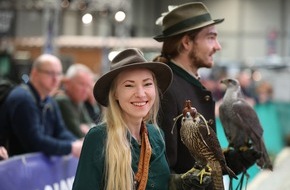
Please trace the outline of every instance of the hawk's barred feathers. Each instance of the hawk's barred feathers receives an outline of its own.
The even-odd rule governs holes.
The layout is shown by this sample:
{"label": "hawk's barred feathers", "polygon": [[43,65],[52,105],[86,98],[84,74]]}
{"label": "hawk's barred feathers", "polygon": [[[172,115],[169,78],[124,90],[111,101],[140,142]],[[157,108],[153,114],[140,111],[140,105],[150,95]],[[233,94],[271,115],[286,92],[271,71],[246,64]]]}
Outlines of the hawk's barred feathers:
{"label": "hawk's barred feathers", "polygon": [[217,138],[216,134],[213,129],[208,126],[206,121],[201,114],[197,112],[195,108],[191,107],[191,101],[187,100],[185,104],[184,110],[182,116],[180,132],[181,139],[195,160],[197,165],[203,168],[210,168],[213,184],[215,190],[224,190],[223,179],[223,171],[226,171],[229,175],[231,177],[237,178],[234,172],[228,167],[219,142]]}

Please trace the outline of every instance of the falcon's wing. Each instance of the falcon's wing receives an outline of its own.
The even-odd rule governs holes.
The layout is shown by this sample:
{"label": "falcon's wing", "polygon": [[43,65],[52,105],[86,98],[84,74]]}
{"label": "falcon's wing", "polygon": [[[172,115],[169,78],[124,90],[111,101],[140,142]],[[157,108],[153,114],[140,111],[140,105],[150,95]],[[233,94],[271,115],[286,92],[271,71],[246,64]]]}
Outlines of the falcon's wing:
{"label": "falcon's wing", "polygon": [[258,142],[258,140],[262,137],[263,133],[263,129],[261,125],[257,115],[253,108],[245,101],[246,100],[241,99],[237,101],[237,102],[233,104],[232,111],[232,117],[233,115],[232,121],[233,123],[241,128],[246,131],[246,132],[250,137],[253,141]]}
{"label": "falcon's wing", "polygon": [[233,135],[232,133],[234,132],[233,127],[231,124],[231,118],[229,113],[227,112],[229,112],[226,106],[227,105],[221,104],[219,108],[219,117],[223,128],[225,133],[226,139],[227,137],[228,142],[231,142],[231,136]]}
{"label": "falcon's wing", "polygon": [[222,151],[222,149],[215,132],[214,131],[211,127],[209,127],[210,131],[210,134],[208,134],[208,132],[207,128],[204,123],[203,123],[199,125],[198,129],[202,139],[203,139],[203,141],[209,149],[215,156],[216,159],[220,161],[223,160],[223,161],[225,160],[224,155]]}

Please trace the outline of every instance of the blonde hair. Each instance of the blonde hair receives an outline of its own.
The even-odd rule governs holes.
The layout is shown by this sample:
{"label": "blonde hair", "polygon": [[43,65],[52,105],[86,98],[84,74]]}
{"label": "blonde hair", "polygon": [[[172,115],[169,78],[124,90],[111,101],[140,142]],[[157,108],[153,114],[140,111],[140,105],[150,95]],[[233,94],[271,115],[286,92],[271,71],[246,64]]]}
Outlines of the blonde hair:
{"label": "blonde hair", "polygon": [[[103,122],[107,124],[107,138],[105,150],[106,151],[105,156],[105,190],[129,190],[133,189],[134,173],[131,167],[132,159],[131,153],[131,149],[130,141],[128,141],[128,128],[123,118],[123,113],[119,105],[114,96],[116,88],[116,79],[113,80],[109,93],[108,106],[106,110],[103,118]],[[144,120],[144,122],[151,122],[158,130],[157,121],[157,117],[160,100],[159,97],[159,93],[156,93],[155,101],[152,108]],[[153,75],[155,86],[156,92],[158,92],[158,89],[155,77]]]}

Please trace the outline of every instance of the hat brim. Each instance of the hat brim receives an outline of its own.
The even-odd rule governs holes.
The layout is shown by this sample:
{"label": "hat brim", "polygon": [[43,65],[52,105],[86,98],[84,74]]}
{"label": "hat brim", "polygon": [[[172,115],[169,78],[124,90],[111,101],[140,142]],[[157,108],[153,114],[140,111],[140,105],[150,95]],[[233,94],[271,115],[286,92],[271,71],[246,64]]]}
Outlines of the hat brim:
{"label": "hat brim", "polygon": [[193,26],[188,28],[186,28],[177,32],[167,35],[161,34],[154,37],[153,37],[156,41],[160,42],[165,41],[163,40],[169,37],[176,36],[176,35],[184,33],[190,31],[201,28],[211,25],[219,24],[220,23],[224,21],[224,17],[223,19],[217,19],[209,21],[197,26]]}
{"label": "hat brim", "polygon": [[159,90],[160,89],[161,93],[164,93],[168,88],[172,81],[172,71],[169,66],[163,63],[157,62],[139,62],[141,63],[136,63],[132,65],[128,65],[108,72],[98,79],[98,80],[95,85],[93,90],[94,96],[97,101],[97,102],[106,107],[108,106],[108,96],[112,81],[116,78],[119,73],[125,70],[130,69],[139,68],[143,68],[151,70],[154,74],[156,78],[158,86]]}

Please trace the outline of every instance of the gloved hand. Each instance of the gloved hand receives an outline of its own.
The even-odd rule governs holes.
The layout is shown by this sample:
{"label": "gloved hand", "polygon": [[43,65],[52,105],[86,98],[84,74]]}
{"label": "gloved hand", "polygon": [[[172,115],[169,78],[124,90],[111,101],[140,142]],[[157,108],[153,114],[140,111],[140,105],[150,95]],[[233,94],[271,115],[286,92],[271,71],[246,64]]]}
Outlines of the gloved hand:
{"label": "gloved hand", "polygon": [[200,174],[199,176],[201,170],[197,169],[193,167],[193,168],[184,174],[172,174],[170,175],[170,179],[169,190],[188,190],[192,189],[197,190],[201,190],[208,186],[211,182],[212,181],[210,172],[207,167],[206,170],[207,174],[206,172],[202,177],[202,181],[201,178]]}
{"label": "gloved hand", "polygon": [[255,164],[257,160],[261,157],[261,152],[257,151],[252,147],[251,147],[246,150],[238,150],[231,148],[230,148],[223,152],[226,159],[227,164],[235,173],[237,175],[244,171],[245,171],[250,167]]}

